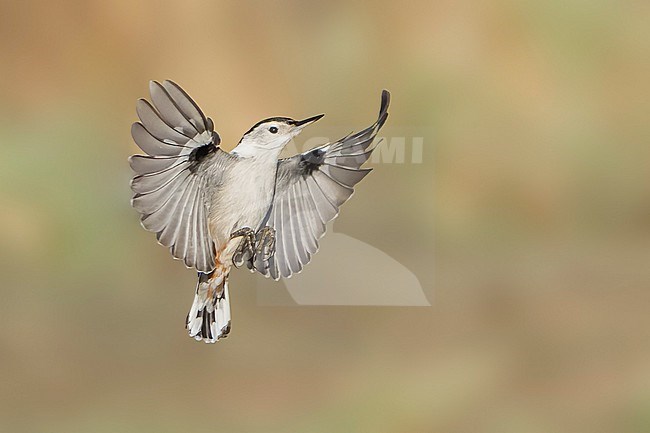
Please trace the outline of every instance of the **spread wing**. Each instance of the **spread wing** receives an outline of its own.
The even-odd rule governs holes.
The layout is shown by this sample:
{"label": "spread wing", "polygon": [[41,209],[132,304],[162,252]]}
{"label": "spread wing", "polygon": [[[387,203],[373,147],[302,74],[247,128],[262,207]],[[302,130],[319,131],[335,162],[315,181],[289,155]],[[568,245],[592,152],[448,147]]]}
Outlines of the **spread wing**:
{"label": "spread wing", "polygon": [[279,161],[275,195],[267,223],[276,230],[276,253],[269,261],[269,266],[266,270],[262,263],[253,263],[255,269],[266,276],[270,276],[277,280],[301,271],[318,249],[318,241],[324,235],[327,223],[338,215],[340,206],[349,199],[353,192],[353,187],[372,170],[360,168],[367,161],[374,149],[369,147],[377,133],[387,119],[390,96],[389,91],[382,91],[381,107],[378,118],[374,124],[362,131],[346,137],[338,141],[321,146],[304,153]]}
{"label": "spread wing", "polygon": [[136,109],[140,122],[133,123],[131,132],[134,141],[148,155],[134,155],[128,161],[136,174],[130,183],[133,193],[132,205],[141,215],[141,223],[145,229],[156,233],[159,243],[169,248],[175,258],[183,260],[186,266],[195,268],[202,272],[210,272],[214,267],[214,246],[207,226],[206,185],[219,182],[220,174],[230,155],[219,148],[220,139],[210,118],[206,118],[194,101],[176,84],[171,81],[158,82],[152,81],[149,86],[153,105],[141,98],[137,103]]}

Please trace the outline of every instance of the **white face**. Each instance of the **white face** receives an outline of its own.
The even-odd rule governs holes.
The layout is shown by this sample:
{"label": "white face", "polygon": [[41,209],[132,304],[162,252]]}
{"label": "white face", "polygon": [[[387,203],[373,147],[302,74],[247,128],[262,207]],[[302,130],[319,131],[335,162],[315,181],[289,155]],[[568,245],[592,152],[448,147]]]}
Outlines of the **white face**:
{"label": "white face", "polygon": [[262,154],[273,155],[277,156],[284,147],[307,126],[320,119],[323,115],[318,115],[304,120],[298,121],[287,118],[272,118],[261,122],[245,134],[240,142],[233,152],[242,156],[251,157],[258,156]]}
{"label": "white face", "polygon": [[275,149],[285,147],[293,137],[299,134],[302,128],[284,122],[274,121],[265,122],[257,126],[251,131],[246,136],[247,141],[251,141],[261,148],[270,149]]}

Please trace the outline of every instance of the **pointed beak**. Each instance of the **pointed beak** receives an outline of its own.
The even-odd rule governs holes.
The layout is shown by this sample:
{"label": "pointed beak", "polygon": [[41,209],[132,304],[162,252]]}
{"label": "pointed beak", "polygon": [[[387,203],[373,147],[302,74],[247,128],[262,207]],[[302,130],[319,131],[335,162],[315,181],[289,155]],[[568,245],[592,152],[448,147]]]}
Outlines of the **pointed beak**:
{"label": "pointed beak", "polygon": [[295,121],[294,126],[301,128],[301,129],[315,122],[320,119],[324,116],[324,114],[320,114],[303,120]]}

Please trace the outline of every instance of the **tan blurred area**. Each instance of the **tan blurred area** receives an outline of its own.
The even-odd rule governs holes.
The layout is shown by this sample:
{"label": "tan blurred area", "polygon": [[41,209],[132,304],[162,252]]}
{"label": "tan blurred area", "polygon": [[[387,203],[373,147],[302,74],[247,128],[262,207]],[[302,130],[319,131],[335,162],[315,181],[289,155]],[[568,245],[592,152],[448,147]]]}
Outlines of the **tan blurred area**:
{"label": "tan blurred area", "polygon": [[[195,432],[500,432],[650,432],[650,25],[649,2],[515,1],[488,2],[296,2],[207,1],[1,2],[0,10],[0,432]],[[323,112],[328,115],[303,135],[322,135],[331,128],[356,131],[374,121],[382,88],[392,91],[391,116],[382,134],[421,134],[425,138],[421,164],[376,164],[334,224],[337,230],[386,252],[419,278],[432,307],[337,307],[263,306],[256,300],[257,277],[240,270],[232,276],[233,331],[227,340],[208,346],[188,338],[183,326],[196,278],[139,226],[137,213],[130,208],[128,155],[138,152],[129,135],[137,98],[147,96],[149,79],[175,79],[214,120],[226,149],[234,147],[243,132],[260,119],[280,114],[300,118]]]}

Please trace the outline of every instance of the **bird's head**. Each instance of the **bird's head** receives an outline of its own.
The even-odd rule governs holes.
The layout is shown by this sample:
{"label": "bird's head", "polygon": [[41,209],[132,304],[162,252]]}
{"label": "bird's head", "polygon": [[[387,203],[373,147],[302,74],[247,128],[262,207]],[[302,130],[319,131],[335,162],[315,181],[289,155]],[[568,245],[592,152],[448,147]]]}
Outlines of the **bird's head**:
{"label": "bird's head", "polygon": [[251,129],[244,134],[234,152],[244,156],[255,156],[267,151],[272,150],[279,152],[289,143],[292,138],[296,136],[307,126],[315,122],[325,115],[322,114],[302,120],[296,120],[285,117],[276,117],[263,120],[254,125]]}

